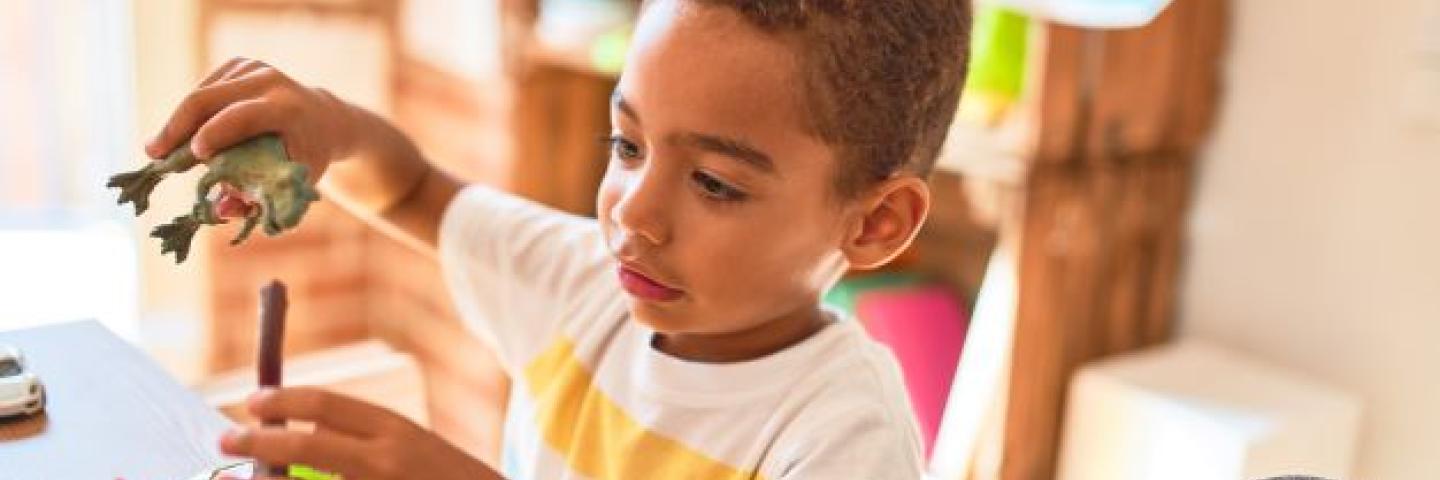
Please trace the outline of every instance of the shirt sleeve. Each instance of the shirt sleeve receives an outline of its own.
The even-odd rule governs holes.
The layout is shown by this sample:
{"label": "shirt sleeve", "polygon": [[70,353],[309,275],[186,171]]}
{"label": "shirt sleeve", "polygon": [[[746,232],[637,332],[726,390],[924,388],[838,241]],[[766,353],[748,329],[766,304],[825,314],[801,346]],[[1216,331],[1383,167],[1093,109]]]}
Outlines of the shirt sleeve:
{"label": "shirt sleeve", "polygon": [[452,298],[463,321],[484,340],[491,344],[507,370],[513,373],[549,344],[557,335],[576,301],[590,292],[605,272],[609,256],[596,221],[553,210],[528,200],[484,186],[472,185],[462,190],[445,210],[439,230],[439,257]]}
{"label": "shirt sleeve", "polygon": [[876,410],[860,410],[831,419],[818,431],[819,435],[807,442],[805,449],[792,459],[779,478],[783,480],[804,480],[846,478],[886,480],[913,480],[923,478],[924,472],[918,440]]}

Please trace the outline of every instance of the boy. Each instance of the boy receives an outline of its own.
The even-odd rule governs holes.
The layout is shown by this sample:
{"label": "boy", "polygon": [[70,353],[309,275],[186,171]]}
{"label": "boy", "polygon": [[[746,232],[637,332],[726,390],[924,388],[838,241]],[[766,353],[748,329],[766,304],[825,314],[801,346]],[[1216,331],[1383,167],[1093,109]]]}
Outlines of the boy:
{"label": "boy", "polygon": [[316,422],[314,434],[267,428],[240,428],[221,439],[221,451],[272,463],[304,463],[357,479],[425,478],[918,478],[922,475],[921,444],[895,360],[853,323],[820,308],[819,296],[849,268],[877,268],[906,247],[926,217],[930,197],[925,182],[955,108],[964,74],[970,5],[962,0],[651,0],[644,6],[626,66],[612,101],[612,156],[597,199],[597,220],[569,217],[488,188],[463,185],[427,164],[413,145],[385,121],[318,90],[305,88],[258,61],[233,60],[205,79],[146,149],[157,158],[193,135],[191,146],[201,158],[261,132],[279,132],[293,158],[311,165],[330,200],[439,257],[463,318],[493,346],[513,381],[500,473],[393,413],[347,398],[302,388],[261,392],[249,403],[256,416]]}

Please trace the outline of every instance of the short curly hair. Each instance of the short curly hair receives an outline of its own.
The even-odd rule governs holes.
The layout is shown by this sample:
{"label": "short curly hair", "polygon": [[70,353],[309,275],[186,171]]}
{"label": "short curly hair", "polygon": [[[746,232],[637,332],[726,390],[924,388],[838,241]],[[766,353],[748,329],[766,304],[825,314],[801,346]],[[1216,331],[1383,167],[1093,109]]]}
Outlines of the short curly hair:
{"label": "short curly hair", "polygon": [[956,110],[967,71],[972,13],[970,0],[686,0],[697,4],[730,8],[760,30],[793,38],[797,45],[812,132],[836,150],[840,165],[836,187],[845,196],[902,171],[925,177],[932,170]]}

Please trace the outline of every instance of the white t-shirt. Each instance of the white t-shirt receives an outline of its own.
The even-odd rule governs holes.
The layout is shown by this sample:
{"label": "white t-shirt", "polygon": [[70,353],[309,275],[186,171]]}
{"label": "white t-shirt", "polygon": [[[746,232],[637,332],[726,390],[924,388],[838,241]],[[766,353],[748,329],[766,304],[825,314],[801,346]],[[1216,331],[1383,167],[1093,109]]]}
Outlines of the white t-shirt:
{"label": "white t-shirt", "polygon": [[765,357],[737,363],[699,363],[676,358],[651,347],[654,332],[631,319],[613,262],[595,221],[567,215],[486,187],[472,186],[462,191],[445,211],[440,230],[440,258],[458,310],[470,328],[493,346],[513,381],[500,468],[509,479],[913,479],[922,477],[921,442],[896,361],[887,349],[871,340],[854,321],[839,320],[795,345]]}

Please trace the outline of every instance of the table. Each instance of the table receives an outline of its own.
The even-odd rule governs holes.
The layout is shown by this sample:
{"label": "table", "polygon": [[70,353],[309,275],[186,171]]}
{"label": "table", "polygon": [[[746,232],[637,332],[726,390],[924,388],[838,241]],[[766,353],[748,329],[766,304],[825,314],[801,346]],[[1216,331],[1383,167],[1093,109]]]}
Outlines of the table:
{"label": "table", "polygon": [[23,351],[29,367],[39,374],[47,389],[48,405],[44,414],[28,418],[0,421],[0,480],[185,480],[202,471],[235,461],[218,454],[218,437],[232,424],[195,394],[179,384],[142,353],[93,320],[0,332],[0,344],[14,345]]}

